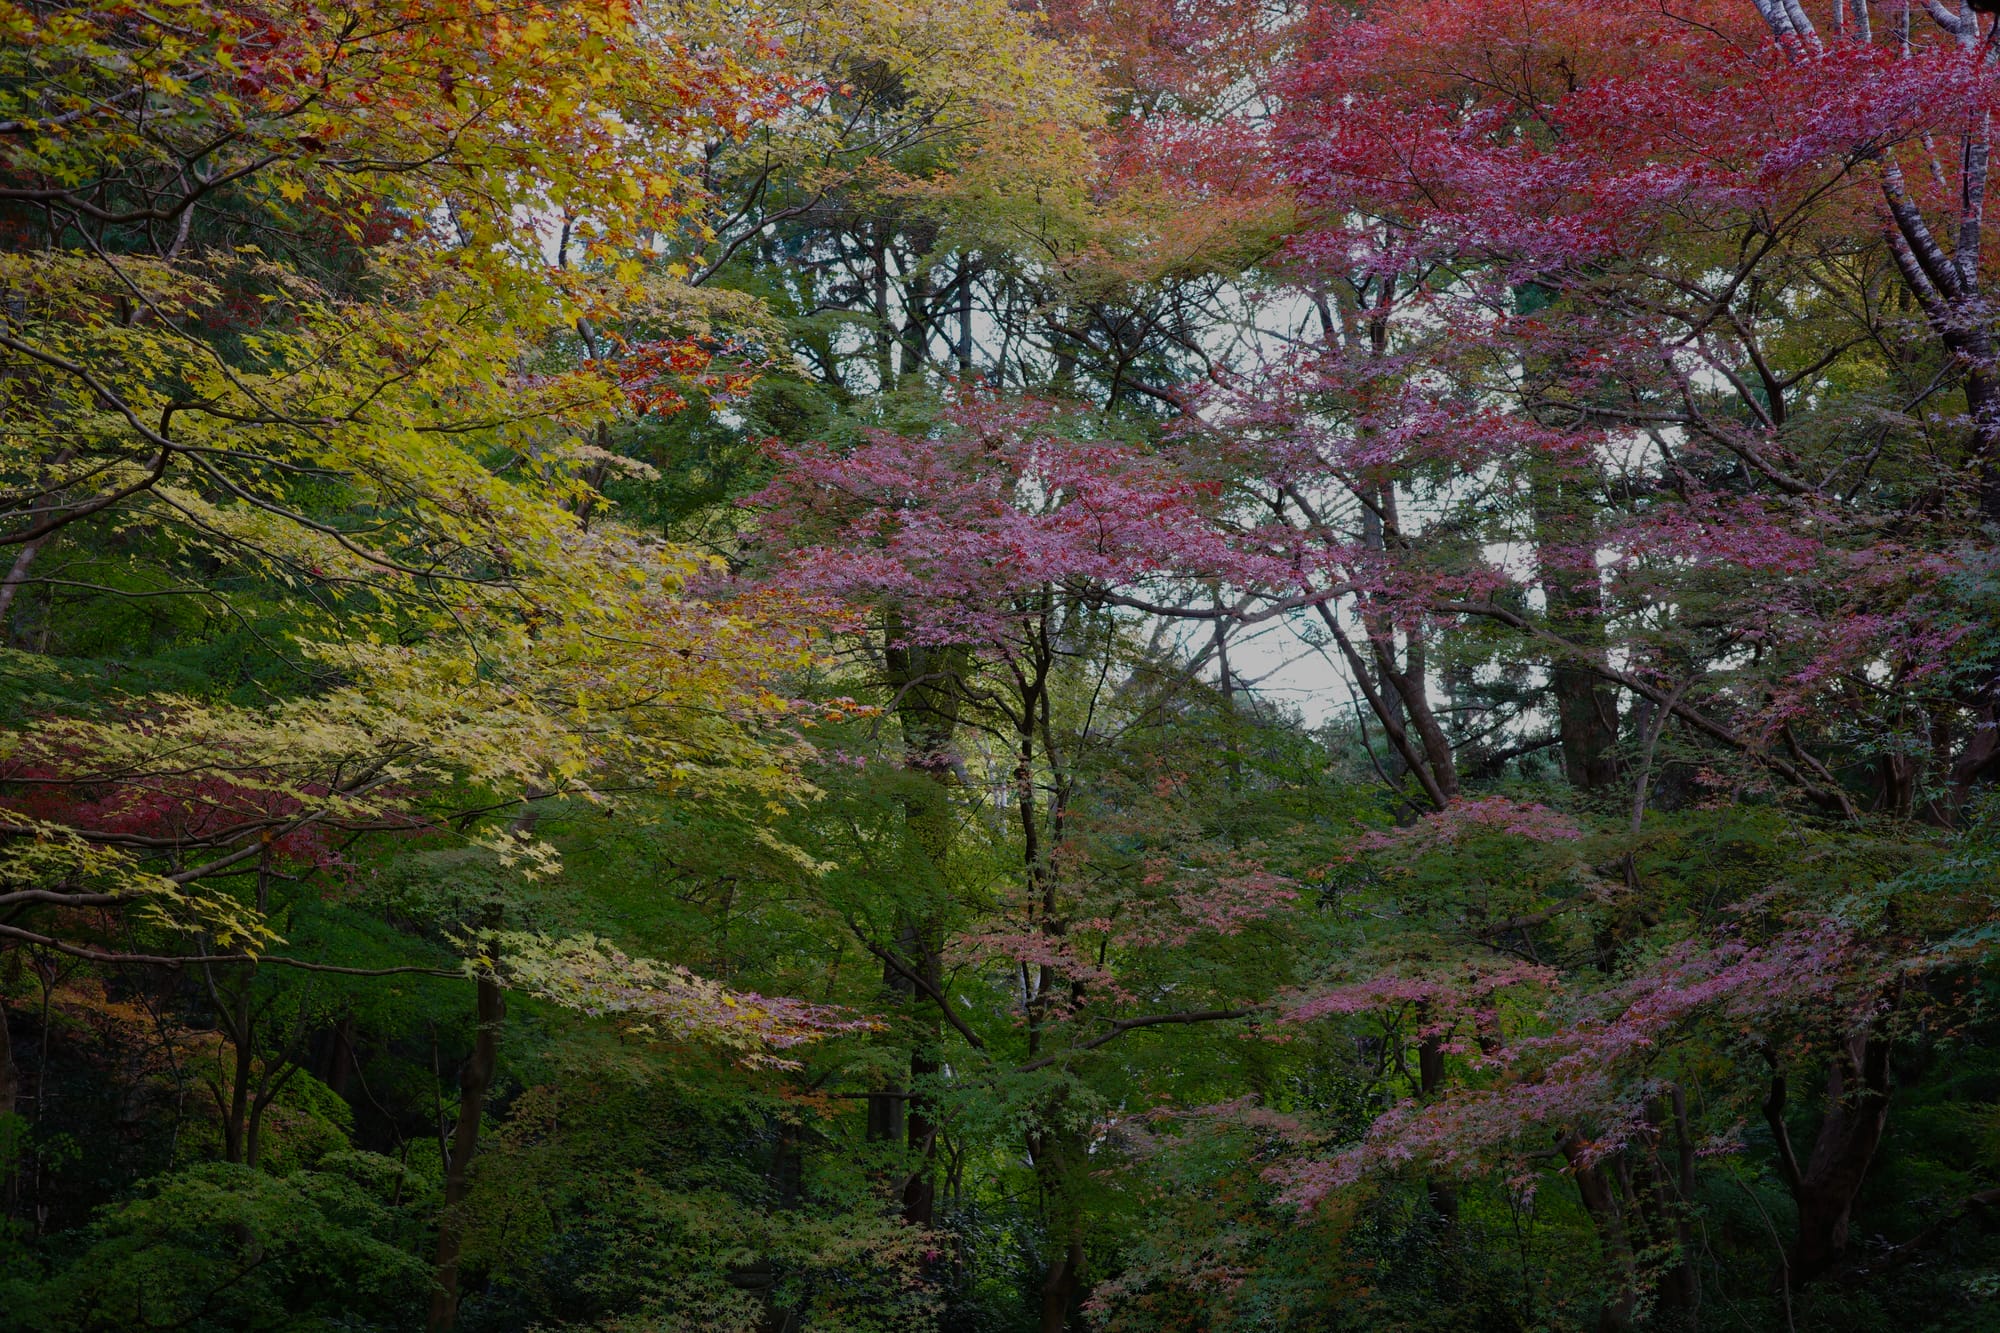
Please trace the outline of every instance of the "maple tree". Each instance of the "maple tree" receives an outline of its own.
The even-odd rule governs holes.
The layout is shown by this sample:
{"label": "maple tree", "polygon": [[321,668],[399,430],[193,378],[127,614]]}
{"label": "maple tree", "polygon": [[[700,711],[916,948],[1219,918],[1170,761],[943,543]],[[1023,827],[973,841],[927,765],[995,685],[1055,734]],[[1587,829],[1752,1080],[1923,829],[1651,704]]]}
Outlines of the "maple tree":
{"label": "maple tree", "polygon": [[1967,4],[1773,0],[1292,3],[593,0],[585,4],[20,2],[0,10],[0,1328],[1409,1329],[1981,1328],[1996,1265],[1993,783],[2000,760],[1993,548],[2000,464],[1985,210],[2000,25]]}
{"label": "maple tree", "polygon": [[[1661,736],[1706,753],[1698,783],[1796,797],[1855,827],[1870,809],[1949,828],[1981,820],[1973,793],[1992,763],[1988,416],[1981,323],[1963,304],[1981,287],[1988,51],[1976,15],[1931,7],[1928,34],[1838,8],[1817,28],[1797,7],[1711,6],[1686,17],[1632,6],[1324,11],[1280,87],[1269,161],[1318,214],[1291,242],[1304,308],[1299,340],[1218,397],[1196,435],[1234,454],[1246,557],[1290,556],[1292,570],[1260,591],[1266,605],[1308,604],[1433,824],[1484,818],[1465,793],[1466,771],[1551,746],[1568,785],[1608,817],[1642,840]],[[1883,1141],[1899,1017],[1971,903],[1900,904],[1926,925],[1910,935],[1858,923],[1850,888],[1786,883],[1691,914],[1656,894],[1634,850],[1528,895],[1456,892],[1448,871],[1424,909],[1444,930],[1536,961],[1559,955],[1563,916],[1592,915],[1594,970],[1564,984],[1593,997],[1581,1010],[1544,1012],[1550,1030],[1502,1043],[1497,1025],[1480,1034],[1469,1084],[1449,1087],[1433,1046],[1474,1023],[1422,1018],[1467,984],[1440,958],[1427,982],[1394,971],[1301,1007],[1309,1014],[1416,1007],[1424,1068],[1408,1105],[1380,1121],[1337,1173],[1416,1161],[1450,1168],[1523,1131],[1570,1176],[1614,1276],[1604,1323],[1692,1317],[1700,1286],[1683,1264],[1697,1171],[1674,1048],[1698,1037],[1710,1005],[1751,1034],[1737,1106],[1762,1113],[1797,1220],[1780,1276],[1788,1288],[1855,1264],[1852,1214]],[[1806,1051],[1827,1079],[1813,1148],[1795,1152],[1787,1086]],[[1763,944],[1731,938],[1781,902],[1795,924]],[[1496,703],[1476,735],[1449,715],[1486,698]],[[1510,837],[1538,841],[1535,821],[1511,820]]]}
{"label": "maple tree", "polygon": [[[492,1068],[503,981],[572,1001],[603,963],[591,950],[502,934],[507,882],[551,873],[554,853],[532,835],[533,802],[627,790],[748,804],[764,817],[801,791],[792,704],[775,686],[812,659],[806,609],[765,599],[713,606],[685,593],[706,562],[617,525],[587,524],[603,469],[622,462],[592,443],[592,423],[622,411],[671,408],[662,389],[634,390],[658,339],[682,335],[654,316],[615,366],[565,349],[634,298],[650,237],[692,219],[703,196],[668,165],[697,133],[734,134],[786,104],[788,82],[706,39],[715,16],[617,5],[452,12],[419,5],[287,10],[192,4],[154,11],[64,6],[7,9],[5,184],[8,390],[5,602],[43,661],[12,652],[4,932],[12,950],[200,976],[231,1066],[212,1083],[227,1161],[258,1167],[266,1117],[297,1074],[309,1003],[261,980],[276,965],[320,975],[455,974],[450,957],[373,967],[284,953],[284,919],[306,904],[280,886],[339,875],[358,838],[444,838],[476,850],[499,874],[471,906],[479,1031],[448,1158],[431,1327],[454,1322],[460,1206]],[[196,683],[153,670],[122,680],[81,667],[91,630],[150,598],[186,599],[254,644],[238,678]],[[685,974],[626,969],[681,1033],[782,1046],[816,1031],[813,1014],[751,1003]],[[667,363],[680,376],[706,368],[690,355]]]}

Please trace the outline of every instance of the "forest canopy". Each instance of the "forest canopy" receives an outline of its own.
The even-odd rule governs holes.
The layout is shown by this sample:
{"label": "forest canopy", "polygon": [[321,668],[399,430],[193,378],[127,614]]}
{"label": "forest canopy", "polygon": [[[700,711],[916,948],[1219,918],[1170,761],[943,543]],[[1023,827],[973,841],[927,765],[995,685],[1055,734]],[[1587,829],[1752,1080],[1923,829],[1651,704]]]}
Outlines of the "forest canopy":
{"label": "forest canopy", "polygon": [[0,1333],[684,1333],[1322,1333],[1327,1330],[1968,1330],[2000,1323],[2000,339],[1983,228],[2000,83],[2000,23],[1984,0],[1462,0],[576,0],[0,0]]}

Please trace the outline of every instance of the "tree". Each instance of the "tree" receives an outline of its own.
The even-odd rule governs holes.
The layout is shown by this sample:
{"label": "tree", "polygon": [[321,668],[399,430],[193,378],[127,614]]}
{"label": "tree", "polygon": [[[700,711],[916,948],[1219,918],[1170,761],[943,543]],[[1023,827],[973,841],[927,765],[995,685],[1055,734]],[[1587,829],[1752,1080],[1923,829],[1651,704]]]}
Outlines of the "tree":
{"label": "tree", "polygon": [[[285,885],[334,877],[365,838],[441,838],[483,848],[501,883],[556,868],[529,815],[494,825],[541,799],[660,789],[755,809],[765,817],[801,792],[792,705],[776,683],[812,660],[803,607],[753,599],[717,606],[687,592],[707,562],[592,517],[612,455],[592,442],[606,416],[676,407],[662,377],[703,372],[702,359],[659,360],[674,332],[641,281],[654,236],[686,223],[705,197],[673,164],[699,134],[735,134],[786,105],[788,81],[705,39],[701,12],[588,6],[458,14],[420,5],[264,12],[196,3],[138,14],[62,6],[8,10],[5,178],[8,393],[5,544],[15,548],[0,607],[32,654],[15,653],[0,910],[9,951],[199,974],[232,1057],[214,1086],[227,1161],[258,1167],[265,1116],[300,1073],[316,1012],[306,994],[270,985],[274,966],[333,976],[455,975],[450,954],[379,966],[274,952],[303,897]],[[476,966],[478,1032],[450,1152],[434,1327],[453,1322],[457,1209],[494,1075],[501,977],[492,961]],[[152,630],[151,664],[125,679],[81,663],[155,598],[199,608]],[[179,672],[156,651],[162,637],[215,641],[217,621],[239,625],[243,656],[232,673]],[[720,989],[678,1021],[719,1033],[750,1031],[735,998]],[[496,938],[508,910],[499,891],[454,924]],[[632,306],[616,362],[598,356],[592,328]],[[579,967],[588,950],[543,957]]]}
{"label": "tree", "polygon": [[[1153,667],[1131,641],[1130,620],[1101,606],[1112,589],[1132,589],[1182,562],[1225,553],[1188,498],[1160,488],[1144,454],[1117,441],[1071,437],[1089,421],[1048,408],[1008,408],[974,397],[923,440],[876,432],[858,450],[792,450],[785,480],[760,495],[786,545],[776,553],[785,583],[872,607],[888,627],[880,649],[910,764],[959,790],[995,789],[991,817],[1007,819],[1019,865],[992,889],[999,912],[954,942],[940,931],[949,909],[936,905],[922,926],[865,944],[912,994],[919,993],[974,1051],[991,1060],[993,1044],[954,1009],[942,978],[955,953],[998,975],[1025,1035],[1018,1073],[1064,1067],[1077,1055],[1145,1027],[1228,1021],[1258,1013],[1261,998],[1219,993],[1213,1003],[1117,1017],[1128,1001],[1155,989],[1124,973],[1208,933],[1229,937],[1286,908],[1296,891],[1248,852],[1230,847],[1178,803],[1180,783],[1165,771],[1150,794],[1112,789],[1106,757],[1165,700],[1142,682]],[[1085,1225],[1080,1202],[1085,1094],[1057,1083],[1025,1092],[1036,1108],[1026,1147],[1050,1213],[1041,1327],[1065,1328],[1079,1297]],[[911,1145],[927,1159],[940,1113],[923,1093],[910,1098]],[[933,867],[950,849],[926,829],[949,815],[913,806],[910,835]],[[974,768],[951,745],[959,727],[984,733],[991,747]],[[941,1069],[932,1055],[911,1068],[919,1085]],[[1079,1026],[1102,1014],[1109,1026],[1092,1038]]]}
{"label": "tree", "polygon": [[318,1327],[334,1315],[386,1328],[1365,1330],[1984,1327],[1999,1253],[1993,995],[1994,478],[1983,212],[1996,59],[1988,23],[1964,6],[1600,5],[902,4],[258,7],[179,0],[141,10],[62,3],[0,9],[0,546],[0,1324]]}

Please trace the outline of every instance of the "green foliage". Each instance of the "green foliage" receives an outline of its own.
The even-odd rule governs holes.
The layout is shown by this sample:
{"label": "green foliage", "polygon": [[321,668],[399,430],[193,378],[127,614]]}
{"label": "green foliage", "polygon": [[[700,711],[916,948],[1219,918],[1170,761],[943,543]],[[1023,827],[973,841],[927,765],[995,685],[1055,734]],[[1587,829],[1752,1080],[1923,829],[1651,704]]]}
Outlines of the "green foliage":
{"label": "green foliage", "polygon": [[[1777,401],[1764,363],[1684,389],[1704,413],[1639,440],[1665,393],[1612,356],[1551,396],[1659,452],[1619,484],[1516,396],[1542,354],[1478,340],[1478,298],[1561,334],[1596,326],[1552,285],[1489,283],[1489,258],[1375,272],[1405,242],[1339,198],[1305,208],[1263,141],[1304,14],[1340,30],[1342,6],[758,0],[110,6],[0,1],[0,1224],[0,1333],[415,1333],[1376,1333],[1982,1330],[2000,1303],[2000,808],[1980,746],[1992,733],[1997,588],[1990,533],[1937,521],[1955,547],[1899,545],[1971,482],[1932,466],[1966,358],[1925,349],[1874,240],[1759,221],[1742,253],[1786,263],[1718,297],[1699,337],[1801,370],[1762,466],[1853,480],[1765,492],[1728,444]],[[1793,1272],[1815,1154],[1875,1068],[1888,1115],[1855,1170],[1839,1261]],[[1588,265],[1606,317],[1691,294],[1742,258],[1704,213],[1647,280]],[[1022,429],[1048,457],[1129,464],[1111,513],[1007,461]],[[1933,584],[1875,571],[1850,596],[1782,551],[1808,534],[1864,569],[1918,555]],[[1281,629],[1319,692],[1299,717],[1258,679]],[[1107,582],[1107,530],[1162,514],[1161,547]],[[1580,769],[1572,676],[1588,675],[1602,772]],[[880,558],[873,585],[827,593],[812,563]],[[1455,25],[1421,14],[1423,82]],[[1844,647],[1824,663],[1799,655],[1823,619]],[[1550,456],[1508,461],[1512,432]]]}
{"label": "green foliage", "polygon": [[408,1245],[422,1233],[421,1196],[412,1199],[400,1189],[404,1174],[394,1161],[344,1150],[322,1158],[318,1168],[281,1177],[221,1163],[204,1164],[147,1183],[131,1201],[107,1207],[40,1279],[10,1271],[0,1289],[0,1326],[23,1333],[109,1333],[113,1330],[186,1329],[201,1333],[238,1333],[242,1330],[412,1329],[430,1275]]}

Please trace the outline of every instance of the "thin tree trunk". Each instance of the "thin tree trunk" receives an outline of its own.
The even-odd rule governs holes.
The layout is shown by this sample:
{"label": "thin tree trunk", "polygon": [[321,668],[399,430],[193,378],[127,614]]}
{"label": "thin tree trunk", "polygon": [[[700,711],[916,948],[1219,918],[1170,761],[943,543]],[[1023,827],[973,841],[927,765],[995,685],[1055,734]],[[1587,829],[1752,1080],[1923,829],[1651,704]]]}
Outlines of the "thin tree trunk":
{"label": "thin tree trunk", "polygon": [[[1424,1103],[1432,1102],[1443,1093],[1445,1079],[1443,1037],[1436,1033],[1421,1033],[1418,1046],[1419,1094]],[[1457,1221],[1459,1202],[1455,1189],[1446,1179],[1433,1177],[1426,1181],[1426,1193],[1436,1213],[1448,1223]],[[1417,1022],[1422,1026],[1428,1026],[1430,1017],[1428,1004],[1419,1004]]]}
{"label": "thin tree trunk", "polygon": [[[0,581],[0,644],[5,644],[7,637],[7,623],[13,602],[37,556],[54,534],[50,532],[23,543],[11,563],[4,581]],[[63,466],[73,455],[73,448],[65,447],[57,452],[50,465],[50,472]]]}
{"label": "thin tree trunk", "polygon": [[2000,523],[2000,376],[1995,373],[1991,340],[1981,337],[1977,347],[1989,358],[1968,374],[1965,389],[1969,414],[1972,419],[1974,432],[1973,451],[1979,464],[1979,516],[1985,523]]}
{"label": "thin tree trunk", "polygon": [[[1389,672],[1378,665],[1374,673],[1374,687],[1369,693],[1371,700],[1380,699],[1376,709],[1379,723],[1393,736],[1407,736],[1407,716]],[[1363,505],[1361,514],[1363,542],[1370,551],[1379,553],[1384,550],[1384,534],[1381,510],[1388,502],[1386,488],[1372,496],[1371,502]],[[1397,776],[1418,766],[1404,752],[1408,747],[1407,739],[1390,757],[1390,772]],[[1371,637],[1377,632],[1378,624],[1370,623],[1366,628]],[[1324,612],[1328,609],[1323,602],[1319,608]]]}
{"label": "thin tree trunk", "polygon": [[19,1071],[14,1058],[10,1027],[4,999],[0,999],[0,1118],[14,1114],[18,1103],[20,1084]]}
{"label": "thin tree trunk", "polygon": [[266,1112],[302,1066],[303,1049],[308,1035],[306,1026],[310,1009],[311,991],[309,987],[299,1000],[292,1037],[273,1059],[266,1061],[258,1084],[250,1102],[246,1127],[245,1163],[253,1169],[261,1163],[262,1129]]}
{"label": "thin tree trunk", "polygon": [[[20,1091],[19,1069],[14,1059],[10,1025],[4,999],[0,999],[0,1119],[14,1115],[18,1107]],[[11,1217],[18,1197],[20,1173],[17,1159],[0,1160],[0,1225]]]}
{"label": "thin tree trunk", "polygon": [[960,257],[958,278],[956,356],[959,374],[963,377],[970,377],[973,369],[973,258],[969,253]]}
{"label": "thin tree trunk", "polygon": [[[866,1139],[870,1142],[896,1142],[904,1138],[906,1089],[899,1087],[890,1087],[870,1094],[867,1099]],[[885,1010],[893,1013],[908,1008],[913,986],[897,967],[885,960],[883,964],[881,997]]]}
{"label": "thin tree trunk", "polygon": [[918,252],[919,271],[909,275],[903,287],[903,302],[905,306],[905,322],[901,335],[903,374],[920,373],[928,363],[931,323],[934,313],[932,309],[933,285],[929,271],[920,266],[928,247],[921,247]]}
{"label": "thin tree trunk", "polygon": [[[1402,666],[1396,662],[1395,628],[1389,617],[1378,609],[1370,610],[1364,601],[1363,619],[1383,684],[1382,694],[1398,701],[1421,746],[1424,761],[1431,775],[1430,785],[1448,802],[1458,796],[1459,788],[1455,753],[1430,701],[1425,648],[1420,628],[1413,626],[1406,632]],[[1392,539],[1401,542],[1398,503],[1394,485],[1381,486],[1364,512],[1365,537],[1371,547],[1386,550]]]}
{"label": "thin tree trunk", "polygon": [[247,1127],[251,1081],[253,1073],[256,1018],[250,1004],[251,980],[246,976],[234,1004],[229,1034],[233,1049],[232,1078],[229,1101],[224,1118],[225,1160],[234,1164],[245,1164],[247,1155]]}
{"label": "thin tree trunk", "polygon": [[1459,788],[1454,751],[1430,703],[1425,656],[1419,630],[1411,630],[1406,636],[1403,667],[1396,665],[1393,631],[1378,617],[1378,624],[1370,627],[1370,636],[1380,673],[1392,687],[1420,741],[1424,758],[1435,785],[1448,801],[1457,797]]}
{"label": "thin tree trunk", "polygon": [[476,1152],[485,1102],[496,1072],[500,1029],[505,1013],[504,994],[495,975],[488,971],[477,980],[476,1009],[478,1025],[472,1053],[461,1069],[461,1105],[447,1160],[445,1201],[439,1232],[433,1292],[427,1322],[428,1333],[442,1333],[455,1325],[459,1298],[459,1262],[465,1227],[463,1207],[468,1191],[470,1169]]}
{"label": "thin tree trunk", "polygon": [[878,222],[870,225],[871,293],[871,310],[876,322],[875,345],[879,392],[885,395],[893,391],[896,376],[894,347],[897,339],[889,311],[888,246],[886,225]]}
{"label": "thin tree trunk", "polygon": [[0,581],[0,642],[4,642],[5,631],[11,607],[19,589],[25,581],[29,568],[52,533],[23,544],[18,551],[4,579]]}
{"label": "thin tree trunk", "polygon": [[1970,804],[1980,780],[2000,758],[2000,720],[1993,702],[1995,687],[1991,684],[1974,710],[1974,724],[1962,750],[1952,763],[1949,771],[1950,803],[1955,818]]}

